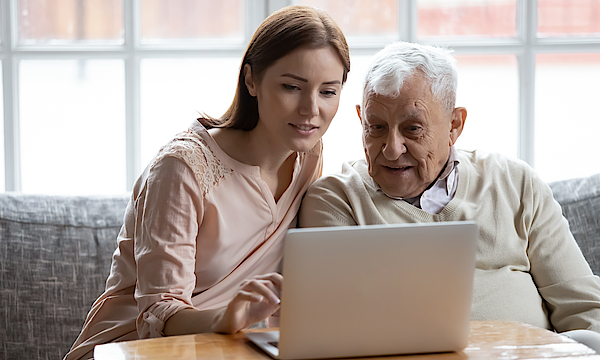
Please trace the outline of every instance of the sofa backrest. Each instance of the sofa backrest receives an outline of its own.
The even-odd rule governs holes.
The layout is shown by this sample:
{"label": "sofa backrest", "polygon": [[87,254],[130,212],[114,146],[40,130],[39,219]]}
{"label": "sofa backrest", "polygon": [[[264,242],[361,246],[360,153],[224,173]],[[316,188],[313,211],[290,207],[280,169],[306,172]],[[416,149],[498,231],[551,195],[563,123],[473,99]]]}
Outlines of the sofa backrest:
{"label": "sofa backrest", "polygon": [[[122,224],[124,211],[129,199],[128,195],[105,197],[67,197],[0,193],[0,359],[62,359],[79,333],[91,305],[102,292],[109,272],[112,255],[116,247],[116,238]],[[566,180],[549,184],[556,199],[561,205],[573,233],[594,273],[600,276],[600,174],[586,178]]]}
{"label": "sofa backrest", "polygon": [[11,193],[0,193],[0,336],[1,342],[0,359],[62,359],[81,330],[85,317],[95,299],[102,293],[110,267],[111,258],[116,246],[116,238],[123,221],[123,216],[129,197],[125,195],[109,197],[69,197],[30,195]]}
{"label": "sofa backrest", "polygon": [[561,205],[563,214],[567,219],[569,223],[571,231],[579,245],[592,270],[596,275],[600,275],[600,173],[589,177],[573,179],[555,182],[549,184],[553,192],[554,197]]}

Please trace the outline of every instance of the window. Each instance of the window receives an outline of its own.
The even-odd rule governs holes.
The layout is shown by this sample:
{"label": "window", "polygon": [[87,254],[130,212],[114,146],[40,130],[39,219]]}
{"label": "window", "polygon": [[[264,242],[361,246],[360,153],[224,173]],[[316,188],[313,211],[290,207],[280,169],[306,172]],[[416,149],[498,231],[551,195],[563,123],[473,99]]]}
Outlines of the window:
{"label": "window", "polygon": [[125,110],[124,65],[121,59],[63,60],[20,60],[19,67],[20,94],[19,99],[22,191],[32,193],[52,192],[61,194],[89,192],[92,188],[97,193],[122,193],[125,180]]}
{"label": "window", "polygon": [[598,86],[600,82],[600,53],[590,54],[540,54],[536,56],[536,66],[535,127],[536,140],[534,149],[536,169],[541,175],[551,179],[559,179],[566,176],[580,177],[599,172],[600,156],[600,142],[598,138],[600,131],[600,119],[596,107],[600,94]]}
{"label": "window", "polygon": [[468,109],[466,127],[457,144],[458,148],[475,148],[521,158],[533,165],[546,182],[600,173],[600,143],[595,138],[600,131],[600,117],[593,107],[600,93],[600,0],[227,0],[9,0],[1,2],[0,14],[3,32],[0,41],[3,125],[0,129],[0,190],[58,194],[104,194],[130,191],[136,178],[163,144],[190,124],[201,112],[220,117],[232,101],[241,57],[254,30],[268,14],[287,4],[310,4],[327,10],[344,30],[351,48],[352,68],[342,94],[338,113],[325,137],[325,173],[340,171],[342,162],[363,157],[360,125],[354,106],[362,101],[362,81],[372,55],[390,42],[401,40],[449,47],[455,51],[459,72],[458,105]]}

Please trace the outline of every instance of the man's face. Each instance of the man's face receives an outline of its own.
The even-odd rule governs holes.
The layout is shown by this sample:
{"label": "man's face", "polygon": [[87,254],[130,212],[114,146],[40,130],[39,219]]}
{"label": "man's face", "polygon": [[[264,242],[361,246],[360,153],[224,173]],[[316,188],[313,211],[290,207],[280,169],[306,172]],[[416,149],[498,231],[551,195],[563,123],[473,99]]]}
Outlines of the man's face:
{"label": "man's face", "polygon": [[467,111],[463,108],[456,108],[451,112],[443,108],[442,104],[433,97],[430,86],[419,72],[406,80],[398,97],[394,98],[371,94],[365,101],[362,121],[363,129],[363,142],[370,175],[387,195],[404,198],[410,198],[420,195],[437,177],[444,167],[448,158],[450,149],[460,134]]}

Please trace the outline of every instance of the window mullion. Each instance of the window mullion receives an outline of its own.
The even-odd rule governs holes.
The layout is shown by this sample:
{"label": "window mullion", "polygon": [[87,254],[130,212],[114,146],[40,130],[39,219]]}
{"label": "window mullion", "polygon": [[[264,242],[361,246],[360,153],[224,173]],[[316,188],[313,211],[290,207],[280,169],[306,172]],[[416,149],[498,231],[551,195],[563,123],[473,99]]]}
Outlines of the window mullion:
{"label": "window mullion", "polygon": [[260,24],[266,17],[268,14],[268,6],[269,8],[268,0],[245,0],[244,3],[244,45],[248,44],[252,36]]}
{"label": "window mullion", "polygon": [[399,38],[401,41],[412,42],[416,42],[416,37],[418,21],[417,0],[398,0],[398,13],[397,17],[399,24]]}
{"label": "window mullion", "polygon": [[267,11],[263,19],[267,16],[280,9],[287,6],[292,5],[297,3],[297,1],[293,0],[264,0],[267,2],[266,11]]}
{"label": "window mullion", "polygon": [[131,191],[134,183],[141,170],[141,130],[140,107],[140,60],[137,54],[139,47],[139,41],[140,7],[139,0],[124,1],[124,48],[125,54],[124,58],[125,66],[125,90],[126,132],[126,187],[127,191]]}
{"label": "window mullion", "polygon": [[521,35],[524,45],[524,51],[518,56],[519,70],[519,126],[518,157],[529,164],[534,167],[535,131],[534,123],[535,109],[535,55],[534,48],[536,36],[537,25],[537,0],[526,1],[522,0],[518,9],[522,12],[520,23],[523,26]]}
{"label": "window mullion", "polygon": [[2,10],[3,56],[2,62],[3,80],[4,131],[5,169],[5,191],[21,191],[21,169],[20,146],[20,131],[18,111],[18,96],[19,92],[18,73],[18,60],[14,57],[13,46],[15,37],[16,25],[16,7],[13,12],[13,9],[16,5],[16,1],[1,1]]}

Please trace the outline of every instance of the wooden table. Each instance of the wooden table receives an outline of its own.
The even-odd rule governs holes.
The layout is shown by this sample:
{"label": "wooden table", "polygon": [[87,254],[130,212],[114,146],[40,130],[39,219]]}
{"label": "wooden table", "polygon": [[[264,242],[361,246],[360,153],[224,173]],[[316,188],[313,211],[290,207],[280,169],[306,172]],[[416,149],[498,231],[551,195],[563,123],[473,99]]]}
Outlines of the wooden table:
{"label": "wooden table", "polygon": [[[600,360],[600,356],[586,346],[553,332],[518,322],[483,321],[485,322],[471,322],[471,327],[468,346],[463,352],[404,356],[385,356],[384,360],[429,360],[440,359],[445,360],[466,359],[571,359]],[[251,345],[242,333],[232,335],[205,334],[169,337],[99,345],[95,349],[94,356],[96,360],[107,360],[136,359],[140,360],[171,359],[236,360],[273,360],[254,345]],[[377,359],[372,357],[367,359]]]}

